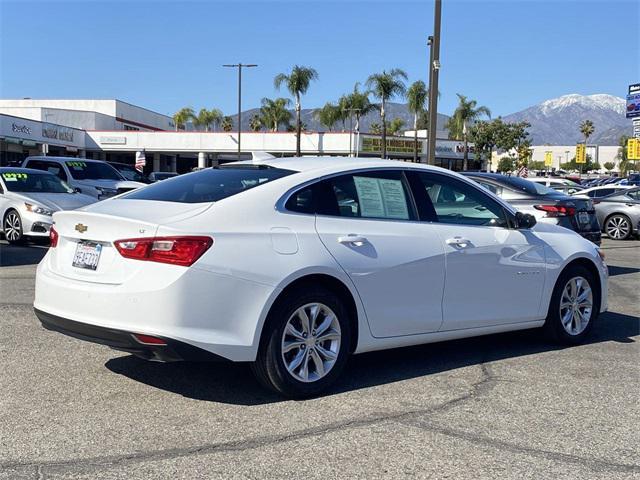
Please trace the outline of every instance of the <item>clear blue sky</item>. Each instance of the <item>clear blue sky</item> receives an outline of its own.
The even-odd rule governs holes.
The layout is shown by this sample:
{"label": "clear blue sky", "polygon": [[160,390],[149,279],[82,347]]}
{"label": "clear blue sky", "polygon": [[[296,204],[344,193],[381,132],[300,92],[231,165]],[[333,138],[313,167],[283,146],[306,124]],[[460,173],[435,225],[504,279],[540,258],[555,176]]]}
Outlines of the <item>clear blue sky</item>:
{"label": "clear blue sky", "polygon": [[[351,90],[355,81],[364,81],[370,73],[399,66],[408,72],[411,81],[427,78],[428,49],[425,42],[433,27],[433,1],[226,1],[51,1],[45,2],[0,0],[0,97],[5,98],[117,98],[170,115],[183,106],[220,108],[226,113],[236,112],[236,72],[220,67],[224,63],[259,63],[243,77],[243,108],[257,106],[261,98],[280,95],[273,89],[273,77],[296,64],[313,66],[321,75],[303,100],[303,107],[317,107]],[[549,98],[569,93],[626,95],[627,84],[640,81],[640,0],[525,1],[443,0],[442,38],[439,112],[450,113],[456,105],[456,91],[467,95],[490,108],[494,116],[508,114]]]}

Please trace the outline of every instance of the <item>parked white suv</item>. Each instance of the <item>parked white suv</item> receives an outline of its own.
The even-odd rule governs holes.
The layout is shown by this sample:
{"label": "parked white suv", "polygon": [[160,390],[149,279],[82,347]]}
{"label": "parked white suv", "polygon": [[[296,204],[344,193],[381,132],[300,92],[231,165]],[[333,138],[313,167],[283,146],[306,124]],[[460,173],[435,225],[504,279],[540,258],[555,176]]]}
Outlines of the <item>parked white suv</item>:
{"label": "parked white suv", "polygon": [[70,186],[81,193],[94,197],[100,200],[144,186],[144,183],[126,180],[114,167],[103,161],[69,157],[37,156],[31,156],[24,160],[22,167],[52,172]]}

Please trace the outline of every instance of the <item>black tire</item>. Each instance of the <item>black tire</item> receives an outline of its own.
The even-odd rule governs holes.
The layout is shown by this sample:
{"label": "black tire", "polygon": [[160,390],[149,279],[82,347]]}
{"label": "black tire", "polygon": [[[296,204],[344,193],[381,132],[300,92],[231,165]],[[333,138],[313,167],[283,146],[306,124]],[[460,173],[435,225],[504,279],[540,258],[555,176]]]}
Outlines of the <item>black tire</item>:
{"label": "black tire", "polygon": [[[613,214],[605,220],[603,229],[610,239],[615,240],[626,240],[632,235],[633,231],[631,220],[626,215],[622,214]],[[626,228],[626,232],[620,236],[613,236],[616,234],[609,234],[610,230],[615,231],[620,231],[620,228]],[[617,222],[618,229],[614,226]]]}
{"label": "black tire", "polygon": [[[548,338],[554,342],[562,344],[575,345],[583,343],[589,335],[598,316],[600,307],[600,290],[597,286],[598,279],[587,269],[580,265],[572,265],[565,269],[557,280],[550,303],[547,317],[543,328]],[[564,291],[568,283],[575,278],[581,278],[587,281],[592,293],[592,306],[590,316],[586,325],[582,331],[574,334],[568,332],[563,325],[560,305]]]}
{"label": "black tire", "polygon": [[[14,209],[10,209],[5,214],[2,225],[5,238],[10,244],[19,244],[24,243],[24,238],[21,218],[18,212]],[[17,237],[15,236],[16,228],[17,226]]]}
{"label": "black tire", "polygon": [[[262,385],[280,394],[290,398],[307,398],[319,395],[335,382],[341,373],[348,358],[352,335],[350,321],[348,312],[339,296],[326,289],[318,287],[293,290],[273,306],[263,329],[260,345],[256,360],[251,366],[255,375]],[[296,311],[306,305],[315,303],[322,304],[329,308],[334,313],[340,328],[340,343],[335,362],[324,376],[314,381],[304,382],[297,379],[287,370],[282,352],[282,344],[285,327]]]}

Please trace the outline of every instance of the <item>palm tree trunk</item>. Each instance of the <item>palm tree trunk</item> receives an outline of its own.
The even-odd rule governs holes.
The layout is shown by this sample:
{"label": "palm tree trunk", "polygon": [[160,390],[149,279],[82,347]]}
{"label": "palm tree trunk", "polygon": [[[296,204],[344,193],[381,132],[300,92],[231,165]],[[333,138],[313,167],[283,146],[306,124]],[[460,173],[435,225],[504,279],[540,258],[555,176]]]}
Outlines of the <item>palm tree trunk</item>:
{"label": "palm tree trunk", "polygon": [[417,159],[418,152],[418,139],[417,128],[418,114],[416,111],[414,114],[414,153],[413,162],[417,164],[418,158]]}
{"label": "palm tree trunk", "polygon": [[468,167],[468,140],[467,131],[466,120],[463,124],[463,171],[467,171]]}
{"label": "palm tree trunk", "polygon": [[301,111],[300,98],[298,92],[296,95],[296,114],[297,118],[296,133],[297,131],[296,138],[296,156],[300,157],[301,153]]}
{"label": "palm tree trunk", "polygon": [[384,97],[381,102],[381,118],[382,126],[381,124],[382,132],[382,139],[381,158],[384,159],[387,157],[386,144],[386,131],[385,108],[385,102]]}

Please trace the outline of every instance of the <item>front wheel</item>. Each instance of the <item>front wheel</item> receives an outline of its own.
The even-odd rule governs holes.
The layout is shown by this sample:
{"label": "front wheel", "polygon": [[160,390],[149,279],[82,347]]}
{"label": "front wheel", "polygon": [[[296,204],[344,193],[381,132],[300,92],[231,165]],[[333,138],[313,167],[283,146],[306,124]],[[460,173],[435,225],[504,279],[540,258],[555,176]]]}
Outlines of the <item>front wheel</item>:
{"label": "front wheel", "polygon": [[631,236],[632,230],[631,220],[627,216],[620,214],[614,214],[606,220],[604,227],[605,231],[609,237],[614,240],[625,240]]}
{"label": "front wheel", "polygon": [[285,299],[277,304],[269,315],[257,357],[252,366],[255,375],[262,384],[283,395],[294,398],[305,398],[317,395],[329,387],[337,378],[343,369],[348,355],[351,338],[351,330],[347,311],[342,301],[331,292],[323,289],[313,288],[293,292]]}
{"label": "front wheel", "polygon": [[555,286],[544,328],[548,336],[555,342],[569,344],[578,344],[583,343],[589,334],[598,315],[600,303],[595,285],[598,280],[590,271],[580,265],[575,265],[568,268],[561,274]]}
{"label": "front wheel", "polygon": [[5,237],[9,243],[13,244],[17,244],[23,242],[23,229],[21,220],[20,216],[17,211],[13,210],[9,210],[6,214],[3,221],[3,230]]}

